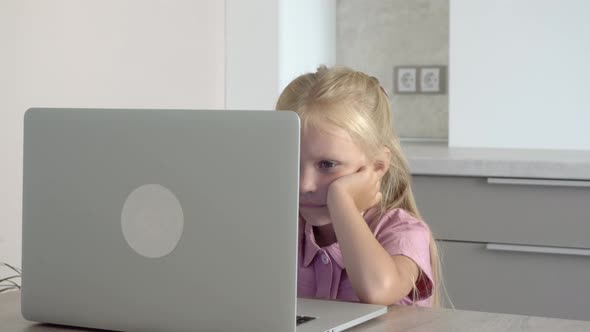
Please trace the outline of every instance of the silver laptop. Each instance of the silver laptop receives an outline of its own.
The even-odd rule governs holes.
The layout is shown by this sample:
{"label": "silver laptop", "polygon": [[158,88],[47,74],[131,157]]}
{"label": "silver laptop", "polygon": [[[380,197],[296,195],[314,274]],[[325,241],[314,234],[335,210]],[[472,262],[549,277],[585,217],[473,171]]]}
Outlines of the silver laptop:
{"label": "silver laptop", "polygon": [[[385,313],[387,307],[380,306],[296,298],[299,143],[299,119],[294,112],[89,109],[34,109],[26,111],[24,140],[22,315],[28,320],[101,329],[139,331],[338,331]],[[296,315],[304,316],[300,325],[296,326]]]}

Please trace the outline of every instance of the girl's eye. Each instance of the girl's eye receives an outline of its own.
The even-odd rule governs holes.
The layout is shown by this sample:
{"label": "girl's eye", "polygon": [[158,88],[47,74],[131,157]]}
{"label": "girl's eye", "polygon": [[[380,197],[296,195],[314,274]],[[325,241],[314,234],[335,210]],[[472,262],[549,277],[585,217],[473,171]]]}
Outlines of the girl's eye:
{"label": "girl's eye", "polygon": [[329,169],[334,167],[338,164],[336,162],[330,161],[320,161],[319,164],[319,168],[322,169]]}

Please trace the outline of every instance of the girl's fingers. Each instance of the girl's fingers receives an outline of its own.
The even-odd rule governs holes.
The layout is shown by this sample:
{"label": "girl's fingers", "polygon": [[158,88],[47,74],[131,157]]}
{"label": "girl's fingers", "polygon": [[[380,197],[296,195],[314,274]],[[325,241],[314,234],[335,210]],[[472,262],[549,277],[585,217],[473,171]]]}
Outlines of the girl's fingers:
{"label": "girl's fingers", "polygon": [[355,199],[358,208],[362,210],[378,204],[382,199],[382,195],[380,192],[381,183],[379,175],[369,167],[363,166],[357,170],[356,180],[350,183],[352,185],[351,189]]}

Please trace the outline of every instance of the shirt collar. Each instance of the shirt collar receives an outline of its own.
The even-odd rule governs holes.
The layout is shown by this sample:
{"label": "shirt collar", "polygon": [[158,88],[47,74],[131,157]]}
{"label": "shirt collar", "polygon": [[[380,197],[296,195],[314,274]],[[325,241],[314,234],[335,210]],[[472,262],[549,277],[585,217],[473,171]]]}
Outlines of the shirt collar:
{"label": "shirt collar", "polygon": [[312,225],[304,221],[303,222],[303,228],[304,226],[303,235],[303,263],[304,267],[308,267],[311,263],[320,249],[318,245],[316,244],[315,239],[313,232]]}
{"label": "shirt collar", "polygon": [[344,265],[339,245],[337,242],[325,247],[320,248],[316,242],[313,230],[313,226],[306,222],[304,222],[303,243],[303,263],[304,267],[309,267],[317,256],[319,251],[323,249],[323,250],[327,252],[335,263],[342,269],[344,269]]}
{"label": "shirt collar", "polygon": [[[316,243],[312,225],[303,220],[303,263],[304,267],[309,267],[320,250],[323,249],[328,252],[332,259],[341,269],[345,269],[341,252],[338,243],[334,243],[326,247],[320,248],[317,243]],[[368,210],[367,210],[364,216],[365,221],[369,223],[371,221],[377,216],[379,208],[373,208]]]}

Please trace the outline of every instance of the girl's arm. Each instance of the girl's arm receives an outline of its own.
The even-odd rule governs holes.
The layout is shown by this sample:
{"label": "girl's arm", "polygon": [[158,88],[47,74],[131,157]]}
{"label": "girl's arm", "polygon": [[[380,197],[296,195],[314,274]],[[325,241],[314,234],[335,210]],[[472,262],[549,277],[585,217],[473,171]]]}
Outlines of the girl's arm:
{"label": "girl's arm", "polygon": [[352,175],[343,181],[336,181],[330,186],[327,203],[348,276],[357,295],[362,302],[375,304],[390,305],[397,302],[410,293],[418,277],[418,268],[415,262],[405,256],[400,255],[392,256],[383,248],[372,233],[359,211],[371,206],[380,200],[380,193],[374,194],[374,182],[379,182],[375,173],[366,169]]}

